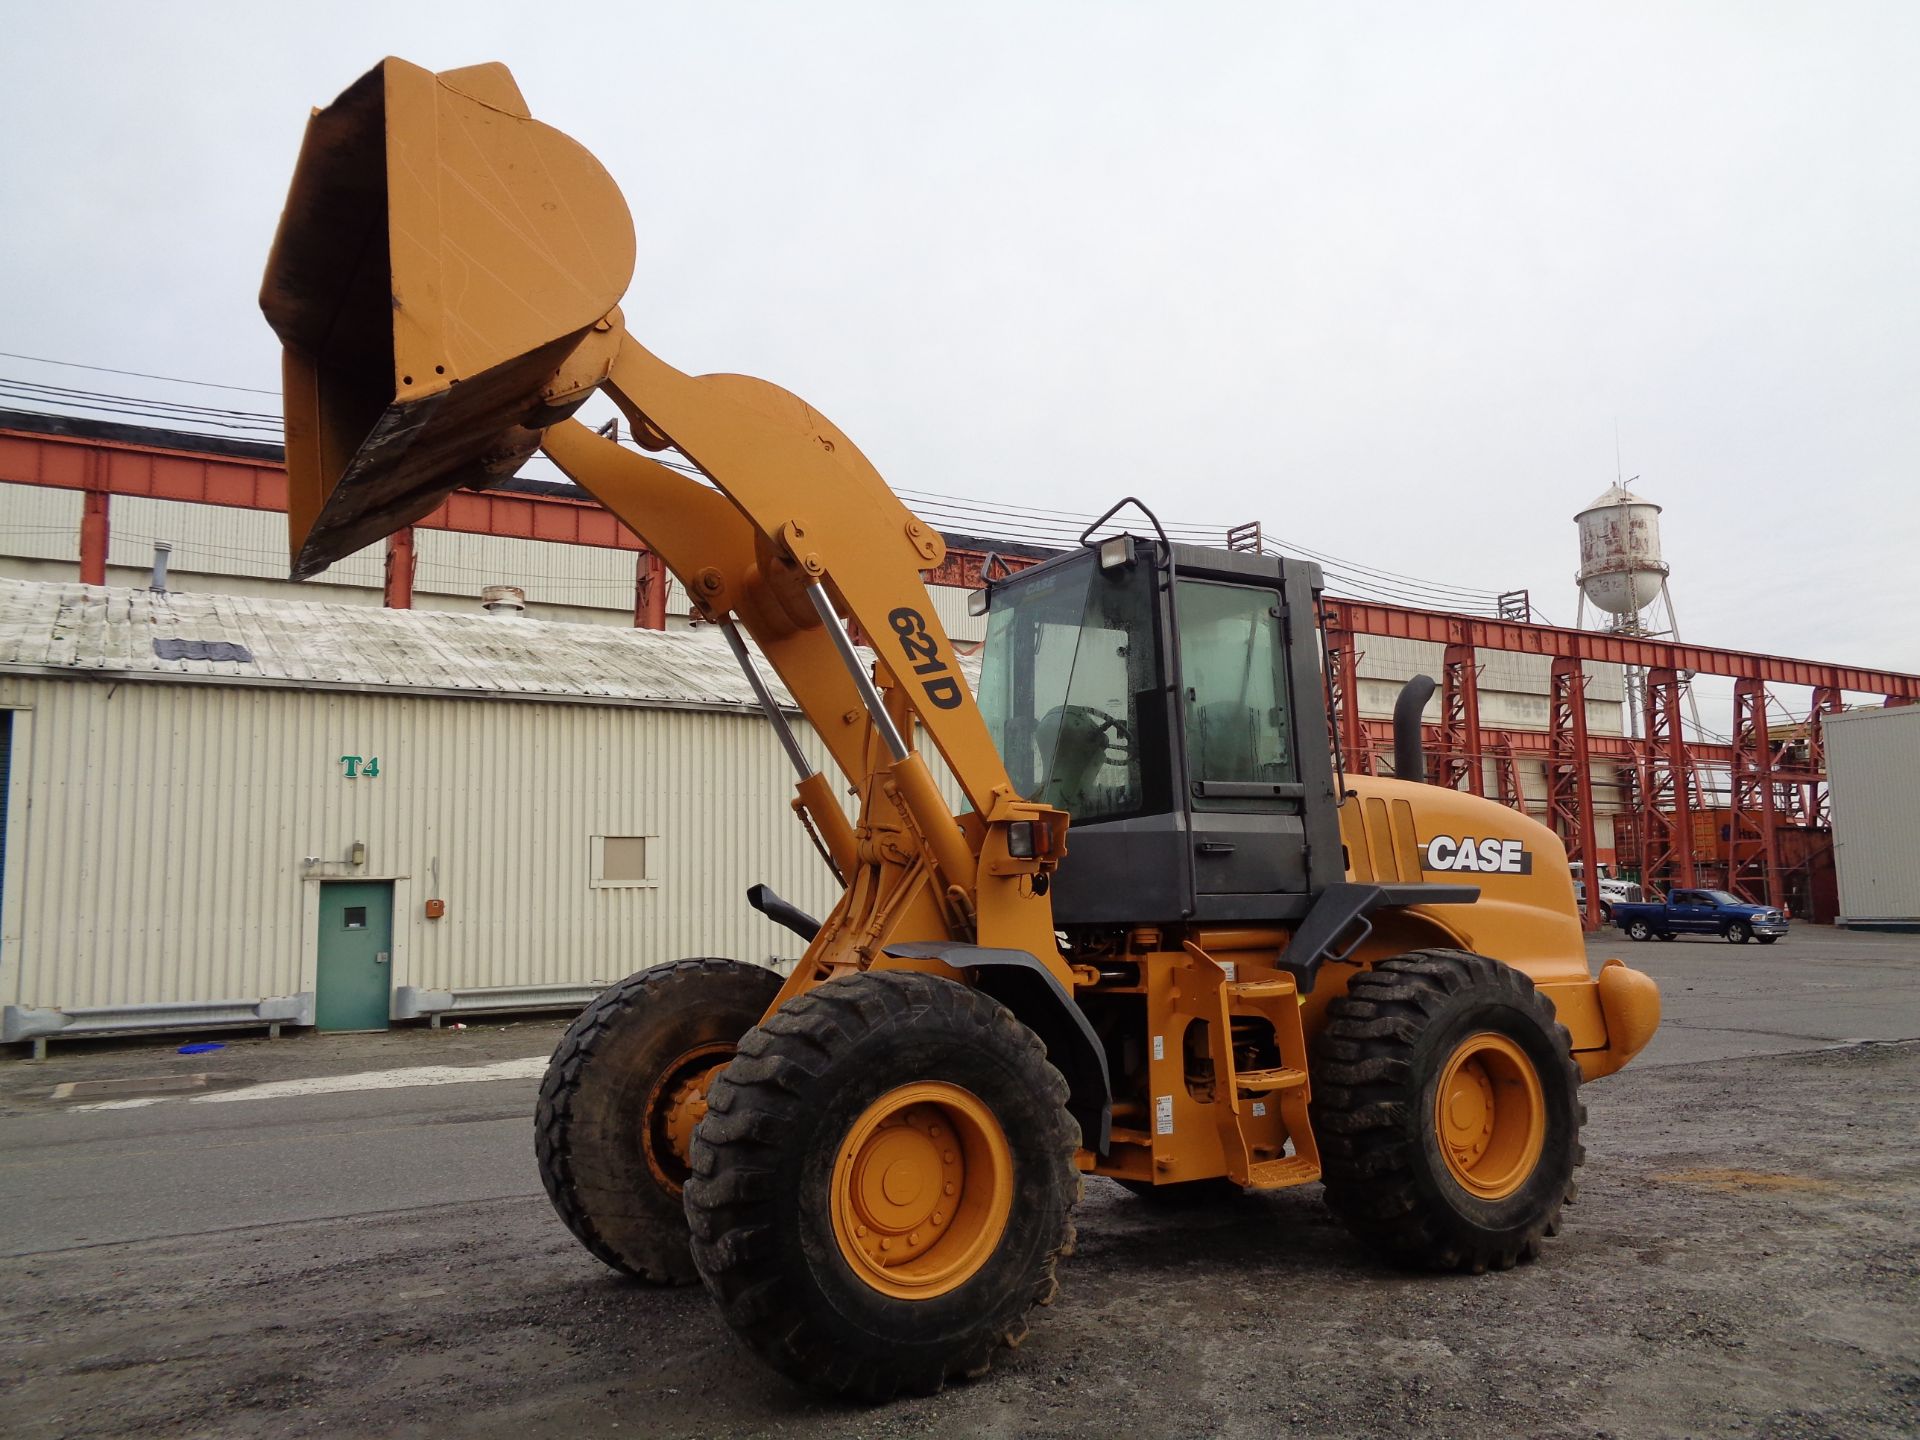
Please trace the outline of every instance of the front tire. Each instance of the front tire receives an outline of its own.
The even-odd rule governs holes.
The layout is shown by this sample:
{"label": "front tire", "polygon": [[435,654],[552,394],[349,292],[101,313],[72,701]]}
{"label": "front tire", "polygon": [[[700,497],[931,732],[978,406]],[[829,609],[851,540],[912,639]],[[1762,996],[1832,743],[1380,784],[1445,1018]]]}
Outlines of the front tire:
{"label": "front tire", "polygon": [[1652,935],[1651,927],[1645,921],[1632,921],[1626,928],[1627,936],[1636,942],[1646,942]]}
{"label": "front tire", "polygon": [[1320,1140],[1328,1204],[1354,1233],[1408,1266],[1479,1273],[1531,1260],[1556,1226],[1583,1154],[1578,1135],[1585,1118],[1569,1034],[1527,976],[1491,958],[1450,950],[1425,950],[1380,963],[1329,1004],[1327,1024],[1315,1047],[1313,1123]]}
{"label": "front tire", "polygon": [[760,1020],[779,992],[783,979],[764,967],[718,958],[698,958],[652,967],[607,988],[574,1020],[557,1047],[543,1079],[536,1114],[536,1158],[544,1187],[563,1222],[589,1252],[621,1272],[661,1286],[695,1281],[681,1192],[688,1175],[685,1154],[701,1112],[705,1078],[733,1057],[739,1038]]}
{"label": "front tire", "polygon": [[1730,924],[1726,934],[1730,943],[1739,944],[1746,944],[1752,937],[1751,927],[1746,922],[1736,920]]}
{"label": "front tire", "polygon": [[1762,935],[1754,937],[1762,945],[1772,945],[1781,937],[1773,935]]}
{"label": "front tire", "polygon": [[1070,1211],[1080,1186],[1073,1162],[1080,1130],[1066,1109],[1067,1086],[1036,1035],[995,1000],[963,984],[912,972],[868,972],[828,982],[790,1001],[742,1040],[739,1055],[715,1080],[694,1144],[685,1202],[701,1276],[735,1332],[776,1370],[814,1388],[871,1401],[938,1391],[948,1378],[984,1374],[997,1348],[1023,1339],[1030,1307],[1052,1300],[1056,1260],[1071,1241]]}

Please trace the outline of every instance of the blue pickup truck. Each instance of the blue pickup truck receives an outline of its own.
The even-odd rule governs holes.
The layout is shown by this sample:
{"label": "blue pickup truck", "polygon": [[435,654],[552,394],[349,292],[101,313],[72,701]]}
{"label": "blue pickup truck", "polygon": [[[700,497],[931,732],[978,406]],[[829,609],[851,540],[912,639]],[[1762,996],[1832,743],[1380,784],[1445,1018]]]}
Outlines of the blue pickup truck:
{"label": "blue pickup truck", "polygon": [[1680,889],[1670,892],[1666,900],[1639,903],[1617,902],[1612,906],[1612,921],[1635,942],[1655,937],[1668,941],[1682,934],[1710,934],[1723,936],[1731,942],[1744,944],[1751,938],[1770,945],[1788,932],[1788,919],[1780,910],[1747,902],[1725,891],[1708,889]]}

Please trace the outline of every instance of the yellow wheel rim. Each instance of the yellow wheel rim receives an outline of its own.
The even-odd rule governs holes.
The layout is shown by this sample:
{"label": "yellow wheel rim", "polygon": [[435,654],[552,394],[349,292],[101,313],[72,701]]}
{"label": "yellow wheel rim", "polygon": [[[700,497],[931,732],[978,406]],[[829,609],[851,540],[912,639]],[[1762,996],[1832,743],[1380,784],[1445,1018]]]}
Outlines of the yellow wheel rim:
{"label": "yellow wheel rim", "polygon": [[695,1048],[677,1058],[662,1070],[640,1106],[641,1152],[657,1182],[671,1194],[680,1194],[689,1175],[689,1151],[693,1131],[707,1111],[706,1093],[714,1077],[730,1062],[736,1048],[733,1044],[715,1043]]}
{"label": "yellow wheel rim", "polygon": [[1010,1147],[993,1111],[966,1089],[944,1082],[920,1082],[898,1087],[875,1099],[854,1123],[838,1148],[831,1180],[831,1221],[842,1255],[865,1284],[901,1300],[929,1299],[955,1290],[981,1269],[1000,1241],[1012,1209],[1013,1169]]}
{"label": "yellow wheel rim", "polygon": [[1531,1060],[1511,1038],[1491,1032],[1481,1032],[1464,1039],[1448,1060],[1435,1094],[1435,1127],[1442,1155],[1452,1178],[1473,1196],[1489,1200],[1503,1199],[1517,1192],[1534,1170],[1544,1147],[1546,1116],[1543,1088]]}

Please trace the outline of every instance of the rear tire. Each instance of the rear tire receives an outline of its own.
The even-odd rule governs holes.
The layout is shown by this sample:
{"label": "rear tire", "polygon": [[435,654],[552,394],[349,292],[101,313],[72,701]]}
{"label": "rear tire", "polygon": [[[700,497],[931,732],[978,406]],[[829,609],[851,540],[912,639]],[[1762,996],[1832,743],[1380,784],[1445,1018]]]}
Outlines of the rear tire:
{"label": "rear tire", "polygon": [[1069,1089],[1036,1035],[995,1000],[965,985],[913,972],[861,972],[797,995],[741,1041],[739,1055],[712,1084],[709,1113],[695,1134],[686,1203],[698,1270],[732,1329],[775,1370],[816,1389],[870,1401],[938,1391],[949,1378],[985,1374],[997,1349],[1023,1339],[1030,1307],[1052,1300],[1056,1259],[1071,1242],[1070,1212],[1080,1187],[1073,1160],[1081,1135],[1065,1104]]}
{"label": "rear tire", "polygon": [[741,1035],[757,1023],[778,994],[783,978],[764,967],[718,958],[686,959],[640,972],[602,991],[565,1032],[548,1066],[536,1110],[536,1156],[543,1185],[562,1220],[586,1249],[611,1267],[656,1285],[686,1284],[696,1280],[681,1195],[688,1171],[673,1147],[686,1148],[699,1112],[698,1079],[731,1058]]}
{"label": "rear tire", "polygon": [[1746,922],[1736,920],[1730,924],[1726,934],[1730,943],[1739,944],[1746,944],[1752,937],[1751,929]]}
{"label": "rear tire", "polygon": [[1353,979],[1346,994],[1333,1000],[1313,1057],[1313,1124],[1321,1145],[1327,1203],[1354,1233],[1406,1265],[1478,1273],[1531,1260],[1555,1228],[1583,1153],[1578,1134],[1585,1117],[1569,1034],[1527,976],[1491,958],[1450,950],[1428,950],[1385,961]]}
{"label": "rear tire", "polygon": [[1645,921],[1632,921],[1626,928],[1626,933],[1628,937],[1636,942],[1646,942],[1651,936],[1652,932],[1650,927]]}

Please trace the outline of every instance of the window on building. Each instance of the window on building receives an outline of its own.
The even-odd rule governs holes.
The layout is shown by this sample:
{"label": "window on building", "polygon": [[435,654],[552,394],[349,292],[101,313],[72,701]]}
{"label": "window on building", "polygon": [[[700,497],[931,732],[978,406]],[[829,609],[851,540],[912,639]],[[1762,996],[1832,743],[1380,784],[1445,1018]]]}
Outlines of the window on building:
{"label": "window on building", "polygon": [[657,883],[650,869],[651,846],[656,836],[593,836],[590,859],[590,885],[596,888],[647,887]]}

